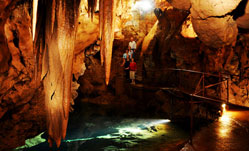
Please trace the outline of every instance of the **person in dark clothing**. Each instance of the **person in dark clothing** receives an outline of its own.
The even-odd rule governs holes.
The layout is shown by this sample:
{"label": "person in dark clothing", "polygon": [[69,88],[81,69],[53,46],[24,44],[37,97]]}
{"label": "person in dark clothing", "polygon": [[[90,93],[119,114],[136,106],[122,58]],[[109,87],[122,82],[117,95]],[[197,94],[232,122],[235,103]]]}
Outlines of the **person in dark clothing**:
{"label": "person in dark clothing", "polygon": [[130,61],[131,60],[127,59],[124,65],[125,74],[126,80],[129,80],[130,78],[129,74],[130,70],[129,65],[130,67]]}
{"label": "person in dark clothing", "polygon": [[125,53],[123,55],[123,62],[121,66],[124,66],[125,74],[126,79],[129,80],[130,76],[129,75],[129,70],[130,72],[129,67],[130,63],[131,55],[128,49],[127,49]]}

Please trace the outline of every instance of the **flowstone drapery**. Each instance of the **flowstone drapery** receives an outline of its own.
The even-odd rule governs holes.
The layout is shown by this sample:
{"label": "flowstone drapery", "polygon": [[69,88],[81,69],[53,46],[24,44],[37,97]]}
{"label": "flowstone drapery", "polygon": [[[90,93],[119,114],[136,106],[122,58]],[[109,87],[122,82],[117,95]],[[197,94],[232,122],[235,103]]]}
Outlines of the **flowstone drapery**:
{"label": "flowstone drapery", "polygon": [[38,20],[37,25],[35,42],[37,51],[42,53],[42,72],[41,77],[43,81],[45,94],[45,101],[47,124],[49,138],[48,140],[51,147],[53,141],[56,141],[57,146],[60,146],[61,140],[65,138],[66,134],[67,125],[70,106],[71,96],[72,70],[72,66],[74,50],[74,44],[76,29],[76,24],[78,13],[78,9],[80,0],[47,0],[43,1],[39,1],[38,8]]}

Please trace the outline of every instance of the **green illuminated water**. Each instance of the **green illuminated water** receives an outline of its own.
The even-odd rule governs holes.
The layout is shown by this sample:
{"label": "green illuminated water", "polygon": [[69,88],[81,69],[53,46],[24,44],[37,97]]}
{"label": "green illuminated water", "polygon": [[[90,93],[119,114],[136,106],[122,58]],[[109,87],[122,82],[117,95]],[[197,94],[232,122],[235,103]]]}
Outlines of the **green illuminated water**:
{"label": "green illuminated water", "polygon": [[[96,117],[92,119],[87,121],[81,120],[83,122],[78,122],[73,125],[69,122],[69,126],[66,140],[63,141],[61,146],[59,150],[62,151],[82,151],[80,150],[89,151],[140,151],[138,150],[145,151],[174,150],[178,147],[179,149],[179,144],[183,144],[187,139],[187,133],[180,128],[176,125],[167,120],[163,119],[136,119],[138,118],[131,119],[127,119],[100,117]],[[41,142],[40,144],[28,145],[24,146],[21,150],[39,151],[40,150],[49,150],[47,142]]]}

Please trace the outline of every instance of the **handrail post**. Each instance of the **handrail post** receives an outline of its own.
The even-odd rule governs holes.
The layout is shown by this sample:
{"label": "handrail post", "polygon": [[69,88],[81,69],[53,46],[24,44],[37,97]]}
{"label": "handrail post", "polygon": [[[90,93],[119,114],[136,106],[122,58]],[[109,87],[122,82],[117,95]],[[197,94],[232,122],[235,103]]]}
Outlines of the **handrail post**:
{"label": "handrail post", "polygon": [[227,105],[229,102],[229,77],[227,80]]}
{"label": "handrail post", "polygon": [[177,73],[178,83],[178,87],[180,90],[180,82],[181,84],[180,79],[180,72],[178,71],[174,71]]}
{"label": "handrail post", "polygon": [[204,82],[205,78],[204,72],[202,76],[203,78],[203,97],[205,94],[205,82],[204,84],[205,80]]}
{"label": "handrail post", "polygon": [[190,144],[192,145],[193,129],[193,104],[192,93],[191,95],[190,108],[191,108],[190,111],[191,112],[190,115],[191,113],[190,118]]}
{"label": "handrail post", "polygon": [[[220,83],[218,89],[219,87],[218,91],[219,90],[218,96],[219,94],[219,98],[221,98],[221,85]],[[219,71],[219,82],[223,81],[221,79],[221,73]]]}

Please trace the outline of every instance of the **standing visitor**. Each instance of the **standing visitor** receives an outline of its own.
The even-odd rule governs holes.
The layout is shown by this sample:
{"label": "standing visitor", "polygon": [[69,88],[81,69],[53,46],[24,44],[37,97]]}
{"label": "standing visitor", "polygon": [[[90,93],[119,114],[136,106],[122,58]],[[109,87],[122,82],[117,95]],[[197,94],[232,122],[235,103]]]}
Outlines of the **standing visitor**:
{"label": "standing visitor", "polygon": [[131,61],[131,58],[134,58],[134,54],[133,50],[129,49],[128,51],[130,52],[128,52],[130,59]]}
{"label": "standing visitor", "polygon": [[129,69],[130,61],[131,55],[130,57],[131,53],[130,55],[128,48],[125,53],[123,55],[123,62],[121,66],[124,66],[125,74],[126,79],[129,80],[130,79],[129,76]]}
{"label": "standing visitor", "polygon": [[125,66],[124,65],[126,61],[130,61],[132,57],[133,53],[127,49],[125,53],[123,55],[123,61],[121,65],[121,66]]}
{"label": "standing visitor", "polygon": [[130,72],[130,78],[132,82],[131,83],[131,84],[135,84],[135,73],[137,69],[137,66],[135,61],[134,63],[134,58],[132,58],[129,66]]}
{"label": "standing visitor", "polygon": [[134,52],[136,51],[136,43],[133,38],[132,36],[130,39],[131,41],[129,43],[129,50],[133,50],[131,51]]}

